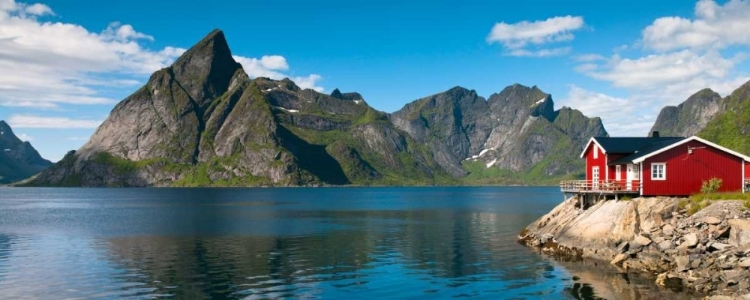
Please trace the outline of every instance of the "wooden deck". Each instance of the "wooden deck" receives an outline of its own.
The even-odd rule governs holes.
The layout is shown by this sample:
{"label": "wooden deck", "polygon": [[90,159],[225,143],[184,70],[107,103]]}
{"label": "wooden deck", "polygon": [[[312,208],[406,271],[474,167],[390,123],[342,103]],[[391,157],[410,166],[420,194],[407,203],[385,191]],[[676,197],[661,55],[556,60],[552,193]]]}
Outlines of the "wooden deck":
{"label": "wooden deck", "polygon": [[570,180],[568,181],[562,181],[560,185],[562,193],[596,194],[611,194],[615,195],[622,194],[640,194],[640,180],[631,180],[629,184],[627,180],[601,180],[597,181],[585,180]]}

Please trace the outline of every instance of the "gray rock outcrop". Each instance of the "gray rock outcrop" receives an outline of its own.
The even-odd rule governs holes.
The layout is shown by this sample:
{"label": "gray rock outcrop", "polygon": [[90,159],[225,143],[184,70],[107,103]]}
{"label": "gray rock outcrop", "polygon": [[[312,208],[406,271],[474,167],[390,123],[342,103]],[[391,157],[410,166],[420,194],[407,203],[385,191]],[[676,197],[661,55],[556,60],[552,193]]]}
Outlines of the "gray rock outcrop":
{"label": "gray rock outcrop", "polygon": [[582,210],[577,198],[567,200],[526,228],[519,236],[519,241],[553,255],[579,259],[605,260],[627,272],[634,272],[658,275],[655,280],[658,285],[674,289],[688,289],[701,294],[716,295],[738,298],[750,296],[750,241],[747,237],[750,226],[747,222],[750,212],[745,210],[742,201],[718,201],[689,216],[679,203],[682,199],[660,197],[656,198],[638,198],[627,201],[600,201]]}
{"label": "gray rock outcrop", "polygon": [[692,95],[684,102],[676,106],[666,106],[660,112],[649,134],[650,135],[655,131],[659,131],[661,136],[682,136],[687,137],[695,135],[705,128],[709,121],[720,111],[723,101],[722,97],[717,93],[710,89],[704,89]]}
{"label": "gray rock outcrop", "polygon": [[599,118],[588,118],[579,111],[565,107],[555,112],[552,97],[535,87],[514,84],[485,100],[474,91],[459,87],[412,102],[389,117],[395,125],[408,133],[416,140],[429,146],[436,161],[456,177],[466,174],[465,163],[478,163],[485,169],[493,168],[507,170],[522,176],[539,178],[573,174],[582,170],[582,162],[577,157],[586,141],[593,136],[608,136]]}

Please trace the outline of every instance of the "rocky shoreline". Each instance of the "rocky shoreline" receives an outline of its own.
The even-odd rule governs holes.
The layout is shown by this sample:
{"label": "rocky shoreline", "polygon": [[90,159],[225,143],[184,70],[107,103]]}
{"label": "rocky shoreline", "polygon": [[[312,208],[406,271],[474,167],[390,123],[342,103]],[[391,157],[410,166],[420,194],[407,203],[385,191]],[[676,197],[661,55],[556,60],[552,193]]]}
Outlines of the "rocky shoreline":
{"label": "rocky shoreline", "polygon": [[604,200],[587,204],[574,197],[565,201],[530,225],[519,236],[519,242],[531,247],[537,247],[546,253],[567,258],[605,260],[627,272],[645,273],[654,277],[656,284],[671,289],[708,295],[712,299],[750,299],[750,213],[744,206],[742,201],[717,201],[691,216],[678,203],[683,199],[659,197],[616,201]]}

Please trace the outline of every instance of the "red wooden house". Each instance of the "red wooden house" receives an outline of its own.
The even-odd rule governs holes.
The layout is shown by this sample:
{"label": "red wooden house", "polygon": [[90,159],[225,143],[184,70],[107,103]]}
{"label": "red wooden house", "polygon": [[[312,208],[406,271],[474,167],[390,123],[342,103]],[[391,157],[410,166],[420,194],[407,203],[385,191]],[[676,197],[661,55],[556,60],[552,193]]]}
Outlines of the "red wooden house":
{"label": "red wooden house", "polygon": [[686,196],[699,193],[703,182],[715,178],[722,179],[721,192],[744,192],[746,186],[750,181],[745,177],[750,175],[750,157],[695,136],[686,138],[680,137],[659,137],[656,131],[653,137],[593,137],[584,147],[581,157],[586,159],[586,180],[562,182],[561,187],[564,193],[593,194],[610,194],[614,195],[629,194],[647,196]]}

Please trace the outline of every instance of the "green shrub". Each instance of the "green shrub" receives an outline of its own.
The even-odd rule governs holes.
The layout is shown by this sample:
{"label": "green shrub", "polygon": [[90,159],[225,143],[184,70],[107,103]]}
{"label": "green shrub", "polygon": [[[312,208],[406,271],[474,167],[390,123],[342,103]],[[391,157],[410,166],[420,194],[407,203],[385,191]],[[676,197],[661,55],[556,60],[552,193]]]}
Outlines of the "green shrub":
{"label": "green shrub", "polygon": [[708,194],[712,193],[716,193],[720,188],[723,182],[722,179],[716,178],[711,178],[711,179],[707,181],[703,181],[701,189],[701,193]]}

